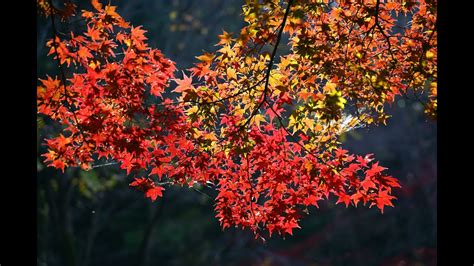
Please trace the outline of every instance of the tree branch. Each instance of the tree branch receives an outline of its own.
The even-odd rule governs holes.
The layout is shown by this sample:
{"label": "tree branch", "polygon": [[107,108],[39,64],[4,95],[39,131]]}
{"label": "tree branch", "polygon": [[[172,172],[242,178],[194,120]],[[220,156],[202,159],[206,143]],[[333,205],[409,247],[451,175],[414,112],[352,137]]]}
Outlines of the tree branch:
{"label": "tree branch", "polygon": [[284,27],[286,23],[288,16],[293,0],[289,0],[285,12],[276,41],[270,59],[269,63],[267,67],[267,70],[265,78],[265,84],[263,94],[263,98],[246,121],[241,127],[241,128],[245,128],[250,122],[251,120],[257,113],[263,104],[265,101],[266,103],[267,94],[269,87],[269,81],[270,75],[276,54],[282,35]]}
{"label": "tree branch", "polygon": [[81,127],[80,127],[76,114],[74,110],[70,110],[72,109],[68,101],[70,100],[66,85],[67,80],[65,75],[65,71],[61,63],[60,57],[58,51],[57,52],[58,43],[56,42],[56,38],[58,38],[58,32],[55,24],[54,7],[52,1],[53,0],[49,0],[51,15],[50,14],[51,19],[53,35],[53,45],[56,56],[57,61],[59,70],[60,70],[61,78],[63,84],[65,100],[65,105],[71,112],[73,116],[74,121],[83,139],[83,141],[85,141],[85,137]]}

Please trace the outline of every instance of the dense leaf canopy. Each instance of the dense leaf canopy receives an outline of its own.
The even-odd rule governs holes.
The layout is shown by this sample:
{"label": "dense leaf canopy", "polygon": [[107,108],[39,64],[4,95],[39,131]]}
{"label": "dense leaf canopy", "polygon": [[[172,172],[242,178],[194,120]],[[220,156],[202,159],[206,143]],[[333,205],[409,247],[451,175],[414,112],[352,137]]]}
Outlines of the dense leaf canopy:
{"label": "dense leaf canopy", "polygon": [[[54,26],[58,16],[64,21],[76,13],[75,6],[67,3],[61,9],[39,0],[38,9],[51,18],[56,37],[46,42],[61,71],[61,76],[41,78],[38,88],[38,112],[58,122],[64,130],[56,137],[45,140],[49,151],[43,155],[48,165],[61,169],[78,166],[90,170],[98,160],[116,161],[133,179],[129,185],[142,191],[153,200],[163,195],[164,185],[175,184],[185,186],[204,185],[218,191],[215,201],[216,216],[224,228],[236,226],[252,230],[256,237],[277,234],[292,234],[308,207],[333,195],[346,206],[362,204],[377,207],[383,212],[385,206],[393,206],[393,188],[400,187],[398,180],[388,174],[371,155],[352,155],[340,145],[340,136],[351,129],[387,123],[389,117],[383,108],[408,91],[429,94],[425,112],[432,117],[436,117],[437,71],[436,1],[382,2],[378,0],[365,2],[287,0],[246,1],[243,7],[245,25],[238,34],[221,33],[215,53],[208,52],[196,57],[198,61],[178,79],[175,64],[158,50],[149,47],[143,27],[130,25],[116,11],[116,7],[92,1],[93,10],[78,12],[87,25],[82,31],[59,35]],[[403,26],[398,21],[410,21]]]}

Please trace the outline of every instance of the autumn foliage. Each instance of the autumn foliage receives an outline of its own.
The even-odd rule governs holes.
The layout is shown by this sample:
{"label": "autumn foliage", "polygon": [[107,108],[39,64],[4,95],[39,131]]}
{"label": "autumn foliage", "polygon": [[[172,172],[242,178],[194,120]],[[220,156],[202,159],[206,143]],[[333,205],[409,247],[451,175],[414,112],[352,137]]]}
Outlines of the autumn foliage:
{"label": "autumn foliage", "polygon": [[[93,10],[77,12],[87,24],[82,32],[71,32],[66,36],[55,35],[47,44],[60,69],[61,76],[41,79],[37,90],[38,112],[58,122],[64,130],[56,137],[45,140],[49,151],[43,155],[47,164],[63,171],[67,166],[91,169],[97,160],[117,161],[131,178],[131,185],[153,200],[162,195],[164,183],[191,186],[199,184],[216,190],[215,211],[223,229],[234,226],[251,229],[257,236],[292,233],[309,206],[318,206],[318,202],[334,196],[341,204],[375,206],[383,212],[385,206],[393,206],[393,188],[401,187],[397,179],[388,175],[371,154],[363,156],[351,154],[342,148],[338,137],[351,129],[388,122],[384,106],[410,90],[415,96],[427,94],[426,114],[436,117],[437,74],[436,29],[436,1],[383,2],[379,1],[347,2],[288,0],[245,1],[242,14],[247,24],[239,34],[223,33],[219,38],[216,51],[197,56],[196,64],[178,78],[175,64],[158,50],[147,46],[144,28],[130,25],[116,11],[116,7],[92,0]],[[66,2],[64,12],[45,1],[38,1],[38,8],[55,23],[58,15],[63,19],[75,14],[74,5]],[[398,24],[402,18],[409,18],[410,23]]]}

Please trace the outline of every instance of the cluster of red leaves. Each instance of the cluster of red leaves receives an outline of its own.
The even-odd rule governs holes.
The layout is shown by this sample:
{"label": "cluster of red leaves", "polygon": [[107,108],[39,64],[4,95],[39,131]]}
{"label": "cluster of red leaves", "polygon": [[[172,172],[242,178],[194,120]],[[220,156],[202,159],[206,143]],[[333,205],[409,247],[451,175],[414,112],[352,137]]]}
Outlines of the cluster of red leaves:
{"label": "cluster of red leaves", "polygon": [[[104,158],[117,161],[126,172],[147,177],[136,178],[131,184],[153,200],[162,195],[162,188],[154,181],[166,178],[167,182],[191,186],[197,183],[214,188],[218,193],[215,204],[216,214],[223,228],[234,226],[251,229],[257,237],[265,233],[291,234],[308,208],[333,195],[339,203],[357,206],[359,202],[377,207],[383,212],[385,206],[393,206],[392,188],[401,187],[396,179],[383,173],[385,169],[372,160],[371,156],[353,156],[339,146],[338,136],[356,125],[366,126],[377,120],[384,122],[388,116],[383,111],[383,104],[393,102],[395,95],[404,93],[409,87],[420,90],[426,82],[436,83],[435,29],[428,30],[435,22],[432,3],[421,1],[418,5],[375,2],[331,5],[324,1],[289,1],[285,9],[278,0],[244,4],[244,19],[249,23],[236,38],[225,32],[220,36],[219,49],[215,54],[206,53],[198,57],[200,62],[190,69],[192,75],[176,81],[180,101],[175,103],[165,91],[175,70],[175,65],[158,51],[147,46],[143,28],[131,26],[118,15],[114,6],[105,6],[93,0],[94,12],[82,11],[82,17],[88,22],[86,31],[62,39],[57,36],[47,43],[62,69],[62,78],[44,78],[38,88],[38,112],[59,122],[65,131],[57,137],[45,140],[49,150],[44,156],[48,165],[62,169],[76,165],[88,170],[96,159]],[[397,26],[390,15],[393,11],[413,14],[413,25],[398,34],[391,29]],[[275,55],[283,33],[288,33],[291,53],[281,56],[277,65]],[[65,68],[73,69],[72,77],[66,79]],[[273,51],[261,52],[268,44],[273,44]],[[432,90],[431,99],[435,102],[436,96]]]}
{"label": "cluster of red leaves", "polygon": [[390,195],[393,187],[400,187],[397,179],[383,174],[384,168],[373,162],[370,155],[364,157],[351,155],[346,150],[336,149],[333,153],[323,152],[319,158],[304,151],[299,145],[285,140],[287,133],[282,129],[274,129],[268,125],[261,129],[253,127],[249,134],[250,138],[257,144],[245,155],[230,151],[229,156],[220,155],[221,175],[219,179],[219,193],[216,204],[217,216],[224,228],[234,225],[249,228],[257,234],[266,228],[270,234],[274,232],[292,234],[292,230],[299,227],[298,222],[305,210],[312,205],[318,207],[318,201],[328,199],[331,194],[338,198],[337,203],[352,204],[356,207],[360,201],[364,204],[376,205],[383,213],[384,205],[393,206],[391,202],[395,197]]}
{"label": "cluster of red leaves", "polygon": [[[161,170],[169,173],[178,159],[184,157],[192,146],[185,136],[188,127],[181,109],[168,105],[172,101],[163,94],[175,70],[174,62],[164,57],[159,50],[149,48],[146,42],[145,31],[138,27],[131,27],[115,11],[115,6],[103,6],[96,1],[92,1],[96,12],[83,11],[82,16],[87,22],[87,30],[79,34],[71,33],[69,38],[61,39],[57,36],[47,43],[51,53],[59,60],[63,76],[66,66],[74,66],[74,72],[71,78],[65,80],[49,77],[43,80],[37,90],[38,112],[58,121],[63,128],[63,133],[58,137],[46,140],[48,151],[44,156],[49,165],[64,170],[64,167],[80,166],[84,169],[89,169],[93,161],[102,158],[117,160],[128,174],[133,170],[152,168],[152,173],[161,175]],[[146,103],[150,98],[160,104]],[[151,194],[154,200],[160,193]]]}

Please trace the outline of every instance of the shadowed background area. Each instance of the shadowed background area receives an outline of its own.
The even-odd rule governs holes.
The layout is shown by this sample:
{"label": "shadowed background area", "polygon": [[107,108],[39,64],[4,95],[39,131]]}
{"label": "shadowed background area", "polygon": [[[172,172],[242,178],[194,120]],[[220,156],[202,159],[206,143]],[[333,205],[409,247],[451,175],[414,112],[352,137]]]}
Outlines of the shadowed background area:
{"label": "shadowed background area", "polygon": [[[374,153],[377,160],[389,169],[390,174],[400,179],[402,188],[395,190],[395,208],[387,208],[382,216],[377,208],[355,207],[345,208],[343,204],[335,205],[336,198],[321,203],[319,209],[309,208],[310,215],[301,220],[301,229],[294,231],[294,236],[283,239],[276,235],[264,244],[254,239],[252,233],[233,228],[222,231],[214,214],[212,197],[216,194],[203,188],[202,193],[188,188],[167,187],[163,197],[153,203],[128,185],[131,180],[115,165],[98,168],[86,172],[79,169],[66,169],[65,173],[45,166],[38,155],[37,204],[37,265],[254,265],[436,265],[437,249],[437,142],[436,122],[429,121],[423,113],[422,104],[412,97],[398,98],[390,109],[391,118],[386,127],[356,129],[343,136],[344,147],[354,154]],[[238,32],[243,24],[241,14],[242,0],[186,0],[135,0],[131,1],[112,1],[118,8],[117,12],[134,25],[143,25],[151,47],[160,48],[166,56],[177,63],[178,69],[189,69],[203,51],[212,51],[221,31]],[[48,51],[44,44],[52,35],[50,20],[37,16],[37,54],[39,78],[58,73],[56,62],[46,55]],[[45,153],[42,139],[57,132],[57,127],[50,121],[38,116],[38,154]],[[61,29],[66,32],[72,28],[84,26],[76,16]],[[83,0],[78,9],[91,8]]]}

